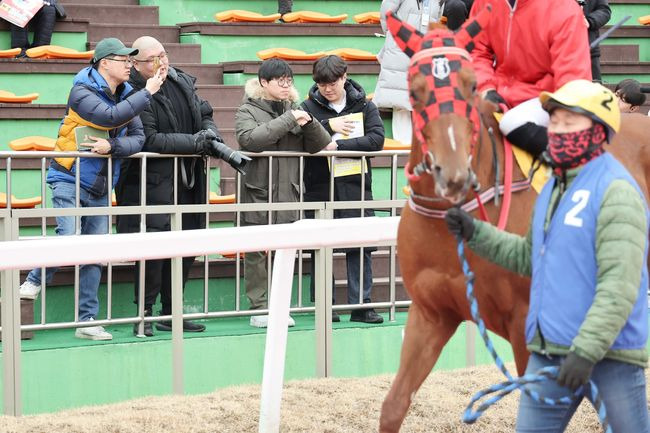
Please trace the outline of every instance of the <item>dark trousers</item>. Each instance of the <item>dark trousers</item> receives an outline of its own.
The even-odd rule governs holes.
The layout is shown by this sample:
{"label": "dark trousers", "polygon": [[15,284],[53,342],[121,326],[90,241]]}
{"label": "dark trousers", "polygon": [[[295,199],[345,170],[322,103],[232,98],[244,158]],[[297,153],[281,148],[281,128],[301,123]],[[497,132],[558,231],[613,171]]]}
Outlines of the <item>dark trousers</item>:
{"label": "dark trousers", "polygon": [[[360,262],[360,251],[363,250],[363,291],[362,295],[364,304],[371,302],[372,276],[372,260],[371,251],[366,248],[352,249],[346,251],[347,289],[347,304],[358,304],[361,302],[360,295],[360,277],[361,273]],[[310,274],[311,278],[310,285],[310,291],[311,301],[315,302],[315,264],[313,250],[312,257]],[[333,281],[332,299],[332,303],[335,303],[335,298],[334,277],[332,277]]]}
{"label": "dark trousers", "polygon": [[278,13],[283,14],[290,13],[292,10],[292,0],[278,0]]}
{"label": "dark trousers", "polygon": [[600,56],[593,56],[592,55],[591,60],[592,80],[594,81],[601,82],[602,80],[600,65]]}
{"label": "dark trousers", "polygon": [[[171,259],[161,259],[159,260],[150,260],[145,262],[145,296],[144,301],[145,309],[150,310],[155,303],[159,293],[161,295],[162,315],[166,315],[171,314],[172,294]],[[190,269],[196,257],[184,257],[182,265],[183,281],[183,290],[188,279]],[[139,278],[140,262],[137,262],[135,268],[135,303],[138,304],[139,294]]]}
{"label": "dark trousers", "polygon": [[[25,27],[21,28],[15,25],[11,24],[11,48],[21,48],[23,54],[29,48],[41,46],[50,44],[53,31],[56,19],[56,12],[54,7],[45,5],[39,11]],[[34,30],[34,41],[30,44],[28,38],[29,29]]]}

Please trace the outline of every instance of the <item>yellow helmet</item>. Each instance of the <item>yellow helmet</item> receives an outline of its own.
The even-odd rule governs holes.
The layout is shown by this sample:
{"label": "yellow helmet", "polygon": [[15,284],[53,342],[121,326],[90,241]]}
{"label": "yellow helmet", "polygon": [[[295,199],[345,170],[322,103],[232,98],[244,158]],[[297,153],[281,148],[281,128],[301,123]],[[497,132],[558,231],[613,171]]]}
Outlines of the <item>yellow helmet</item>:
{"label": "yellow helmet", "polygon": [[558,107],[588,116],[593,120],[606,126],[608,133],[608,141],[611,141],[612,137],[620,129],[620,112],[617,99],[613,92],[600,84],[585,80],[573,80],[565,84],[555,92],[542,92],[539,98],[545,110],[549,111]]}

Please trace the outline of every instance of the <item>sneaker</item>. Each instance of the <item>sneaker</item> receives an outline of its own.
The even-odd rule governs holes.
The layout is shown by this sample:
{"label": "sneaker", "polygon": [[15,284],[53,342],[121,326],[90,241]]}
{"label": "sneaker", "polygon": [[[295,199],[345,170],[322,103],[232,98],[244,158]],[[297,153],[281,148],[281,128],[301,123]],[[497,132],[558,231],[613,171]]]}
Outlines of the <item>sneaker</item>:
{"label": "sneaker", "polygon": [[[75,337],[83,339],[96,340],[96,341],[103,340],[112,340],[112,335],[106,331],[104,329],[102,326],[96,326],[90,327],[77,328],[75,332]],[[92,317],[89,321],[93,321]]]}
{"label": "sneaker", "polygon": [[341,322],[339,314],[335,311],[332,311],[332,322]]}
{"label": "sneaker", "polygon": [[362,322],[372,324],[378,324],[383,323],[384,320],[383,317],[376,313],[374,309],[368,309],[366,310],[354,310],[351,315],[350,320],[352,322]]}
{"label": "sneaker", "polygon": [[24,280],[26,281],[21,284],[19,291],[21,299],[29,299],[33,300],[37,298],[41,290],[41,286],[39,283],[38,285],[28,280]]}
{"label": "sneaker", "polygon": [[[250,319],[250,326],[256,327],[259,328],[266,328],[268,325],[268,315],[261,315],[259,316],[252,316]],[[288,327],[292,327],[295,326],[295,322],[293,318],[289,315],[288,322]]]}

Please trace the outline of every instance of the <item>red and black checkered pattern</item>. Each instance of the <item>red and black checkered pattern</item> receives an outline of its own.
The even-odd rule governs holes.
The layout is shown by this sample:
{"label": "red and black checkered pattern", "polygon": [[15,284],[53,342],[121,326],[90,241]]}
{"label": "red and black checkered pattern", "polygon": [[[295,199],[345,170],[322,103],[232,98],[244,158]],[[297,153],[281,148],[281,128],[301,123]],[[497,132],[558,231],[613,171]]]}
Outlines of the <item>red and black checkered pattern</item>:
{"label": "red and black checkered pattern", "polygon": [[[398,19],[390,10],[387,14],[387,25],[397,44],[411,59],[408,76],[410,85],[411,78],[419,73],[426,77],[430,92],[428,101],[424,101],[424,108],[413,112],[413,124],[415,132],[423,147],[425,143],[421,133],[427,123],[445,113],[454,113],[470,119],[474,126],[477,135],[479,124],[478,113],[475,105],[464,99],[459,89],[458,72],[461,68],[471,67],[471,58],[469,53],[474,47],[473,39],[486,26],[492,7],[488,5],[474,20],[467,22],[455,32],[445,29],[436,29],[423,34],[408,24]],[[414,107],[415,102],[411,93],[411,102]]]}

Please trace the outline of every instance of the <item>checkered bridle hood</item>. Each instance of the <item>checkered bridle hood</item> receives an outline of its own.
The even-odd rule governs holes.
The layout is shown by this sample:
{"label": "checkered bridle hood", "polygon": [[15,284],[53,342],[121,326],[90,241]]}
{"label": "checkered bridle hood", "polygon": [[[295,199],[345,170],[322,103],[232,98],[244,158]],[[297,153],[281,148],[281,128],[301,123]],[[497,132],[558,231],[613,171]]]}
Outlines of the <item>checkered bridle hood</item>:
{"label": "checkered bridle hood", "polygon": [[[458,73],[461,68],[471,67],[472,60],[469,53],[474,47],[474,38],[486,26],[492,7],[488,5],[475,19],[468,21],[455,32],[445,29],[436,29],[423,34],[407,23],[401,21],[390,10],[387,14],[388,27],[400,49],[411,58],[408,74],[409,86],[412,77],[420,73],[425,77],[431,91],[423,109],[413,111],[413,125],[416,135],[423,147],[425,143],[421,132],[428,122],[446,113],[453,113],[468,118],[474,126],[475,134],[478,134],[479,120],[476,105],[464,99],[460,91]],[[410,98],[412,106],[416,105],[411,93]]]}

